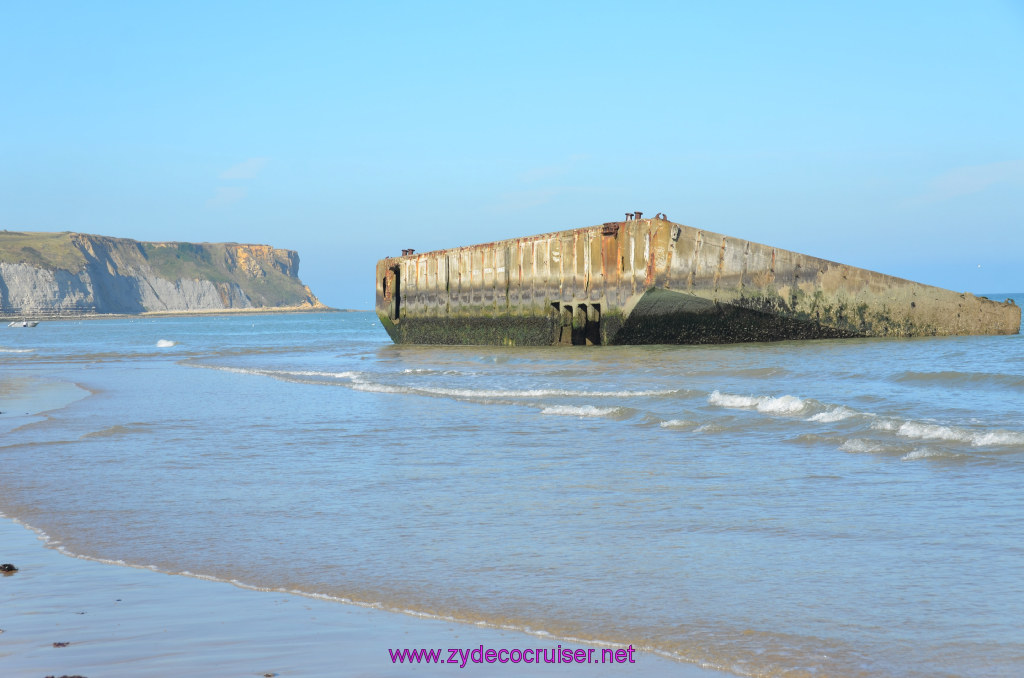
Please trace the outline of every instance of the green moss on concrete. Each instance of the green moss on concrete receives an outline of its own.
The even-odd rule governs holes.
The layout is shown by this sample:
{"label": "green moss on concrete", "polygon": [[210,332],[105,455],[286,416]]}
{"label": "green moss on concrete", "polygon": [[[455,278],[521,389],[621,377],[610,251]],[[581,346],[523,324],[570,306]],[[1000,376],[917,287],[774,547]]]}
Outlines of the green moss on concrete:
{"label": "green moss on concrete", "polygon": [[385,328],[396,343],[442,344],[447,345],[498,345],[519,346],[551,344],[554,331],[554,320],[550,318],[526,318],[513,315],[505,315],[486,317],[418,318],[407,321],[392,322],[386,315],[377,314]]}

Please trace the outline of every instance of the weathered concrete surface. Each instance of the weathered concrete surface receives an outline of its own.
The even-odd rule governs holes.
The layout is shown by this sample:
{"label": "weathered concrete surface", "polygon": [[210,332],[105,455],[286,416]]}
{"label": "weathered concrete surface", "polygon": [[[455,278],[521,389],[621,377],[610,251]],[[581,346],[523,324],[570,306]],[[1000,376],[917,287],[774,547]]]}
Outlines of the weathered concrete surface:
{"label": "weathered concrete surface", "polygon": [[396,343],[535,345],[564,344],[719,343],[823,338],[1019,333],[1021,312],[1013,302],[995,302],[966,293],[959,293],[654,218],[637,219],[498,242],[384,259],[376,267],[376,313]]}
{"label": "weathered concrete surface", "polygon": [[4,231],[0,233],[0,315],[21,317],[89,313],[189,312],[227,309],[286,308],[325,308],[298,278],[298,254],[269,246],[228,243],[153,243],[78,233],[31,233]]}

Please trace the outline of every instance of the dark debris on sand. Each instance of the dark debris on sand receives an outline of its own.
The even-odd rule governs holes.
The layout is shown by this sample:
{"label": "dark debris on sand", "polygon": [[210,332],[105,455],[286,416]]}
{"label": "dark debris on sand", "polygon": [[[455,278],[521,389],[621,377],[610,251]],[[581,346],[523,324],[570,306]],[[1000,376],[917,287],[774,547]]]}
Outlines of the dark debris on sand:
{"label": "dark debris on sand", "polygon": [[71,643],[67,642],[53,642],[52,644],[54,648],[61,648],[66,647]]}

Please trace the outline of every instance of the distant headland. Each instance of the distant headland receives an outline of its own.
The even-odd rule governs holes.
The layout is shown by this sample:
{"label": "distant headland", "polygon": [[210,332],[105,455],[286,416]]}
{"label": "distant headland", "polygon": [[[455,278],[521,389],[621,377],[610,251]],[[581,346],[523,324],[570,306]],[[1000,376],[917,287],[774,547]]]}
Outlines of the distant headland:
{"label": "distant headland", "polygon": [[299,256],[295,251],[256,244],[164,242],[142,242],[128,239],[70,232],[30,232],[0,231],[0,315],[24,317],[51,317],[102,314],[133,315],[147,313],[159,314],[204,313],[221,311],[250,312],[328,310],[298,278]]}

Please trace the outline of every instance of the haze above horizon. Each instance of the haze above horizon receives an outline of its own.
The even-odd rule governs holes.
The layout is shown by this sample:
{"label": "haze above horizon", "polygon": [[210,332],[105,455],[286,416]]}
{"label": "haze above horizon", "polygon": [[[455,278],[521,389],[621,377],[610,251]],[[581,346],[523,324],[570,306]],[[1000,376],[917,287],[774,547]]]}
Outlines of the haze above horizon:
{"label": "haze above horizon", "polygon": [[300,252],[300,276],[324,302],[334,307],[371,308],[375,260],[411,247],[423,251],[598,224],[632,211],[665,212],[673,221],[943,287],[974,293],[1024,291],[1024,138],[1020,113],[1024,108],[1024,2],[990,0],[981,2],[821,3],[532,2],[488,3],[71,3],[6,4],[0,136],[0,228],[29,231],[77,231],[145,240],[263,243]]}

